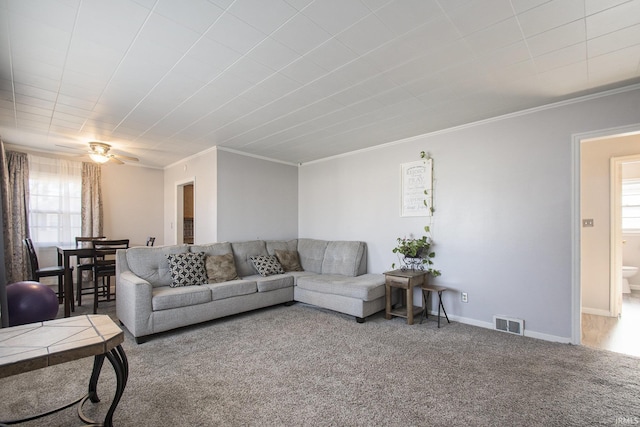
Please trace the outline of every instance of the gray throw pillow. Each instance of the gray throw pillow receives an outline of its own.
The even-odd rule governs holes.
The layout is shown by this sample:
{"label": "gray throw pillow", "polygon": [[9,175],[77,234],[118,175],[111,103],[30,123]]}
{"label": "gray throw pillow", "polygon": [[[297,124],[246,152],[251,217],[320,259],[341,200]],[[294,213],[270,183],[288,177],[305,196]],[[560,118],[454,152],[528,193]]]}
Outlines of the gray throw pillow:
{"label": "gray throw pillow", "polygon": [[209,283],[218,283],[226,281],[239,279],[237,274],[233,253],[228,253],[223,255],[215,255],[207,256],[205,264]]}
{"label": "gray throw pillow", "polygon": [[285,272],[292,271],[303,271],[300,262],[299,256],[297,251],[274,250],[277,258]]}
{"label": "gray throw pillow", "polygon": [[173,254],[167,255],[170,270],[171,280],[170,287],[177,287],[193,285],[199,285],[207,283],[207,275],[205,267],[205,253],[183,253],[181,254]]}
{"label": "gray throw pillow", "polygon": [[259,274],[264,277],[271,275],[284,273],[282,267],[275,256],[271,255],[254,256],[250,257],[250,259]]}

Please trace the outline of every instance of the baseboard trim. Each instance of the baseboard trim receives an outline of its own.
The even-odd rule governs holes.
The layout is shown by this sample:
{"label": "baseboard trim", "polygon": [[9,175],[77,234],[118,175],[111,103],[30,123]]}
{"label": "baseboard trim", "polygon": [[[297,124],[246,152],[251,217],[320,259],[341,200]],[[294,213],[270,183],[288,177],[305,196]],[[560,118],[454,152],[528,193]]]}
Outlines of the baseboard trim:
{"label": "baseboard trim", "polygon": [[610,311],[601,309],[596,309],[585,307],[584,306],[581,310],[583,314],[588,314],[601,316],[612,317]]}
{"label": "baseboard trim", "polygon": [[[560,343],[567,344],[571,343],[571,337],[562,337],[530,330],[526,330],[526,321],[525,323],[524,336],[527,337],[544,340],[545,341],[556,342]],[[453,315],[449,315],[450,320],[465,324],[484,328],[486,329],[495,330],[494,326],[492,322],[486,322],[468,318],[461,317]],[[435,313],[437,316],[437,311]]]}

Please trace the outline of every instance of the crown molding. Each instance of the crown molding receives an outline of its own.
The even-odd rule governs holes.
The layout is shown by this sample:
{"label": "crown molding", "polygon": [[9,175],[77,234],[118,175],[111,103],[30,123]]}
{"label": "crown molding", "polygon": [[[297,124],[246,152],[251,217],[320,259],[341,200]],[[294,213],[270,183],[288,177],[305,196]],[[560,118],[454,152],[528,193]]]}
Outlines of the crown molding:
{"label": "crown molding", "polygon": [[477,126],[496,122],[548,110],[585,102],[592,100],[627,92],[632,92],[640,89],[640,83],[630,85],[586,95],[539,106],[526,109],[460,125],[449,128],[418,135],[354,151],[311,161],[300,163],[300,166],[308,165],[359,154],[370,151],[386,148],[397,145],[406,143],[427,137],[445,134]]}

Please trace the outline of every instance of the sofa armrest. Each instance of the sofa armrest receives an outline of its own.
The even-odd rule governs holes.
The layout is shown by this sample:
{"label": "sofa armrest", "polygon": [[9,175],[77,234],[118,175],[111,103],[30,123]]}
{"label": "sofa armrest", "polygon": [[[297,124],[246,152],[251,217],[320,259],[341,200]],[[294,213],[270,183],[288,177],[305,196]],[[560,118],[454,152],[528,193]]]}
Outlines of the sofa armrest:
{"label": "sofa armrest", "polygon": [[116,312],[119,320],[124,324],[134,337],[149,335],[153,333],[152,316],[152,285],[147,281],[137,276],[130,271],[120,271],[116,278],[116,289],[117,294],[116,303]]}

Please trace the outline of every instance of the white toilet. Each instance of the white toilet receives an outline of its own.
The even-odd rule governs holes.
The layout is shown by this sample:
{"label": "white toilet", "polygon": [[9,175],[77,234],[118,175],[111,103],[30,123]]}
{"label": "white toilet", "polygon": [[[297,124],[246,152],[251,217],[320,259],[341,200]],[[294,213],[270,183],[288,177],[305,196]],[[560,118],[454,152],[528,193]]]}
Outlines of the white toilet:
{"label": "white toilet", "polygon": [[622,269],[623,284],[623,288],[622,292],[625,294],[631,293],[630,284],[629,286],[628,278],[629,278],[635,275],[638,271],[638,267],[630,266],[623,266]]}

